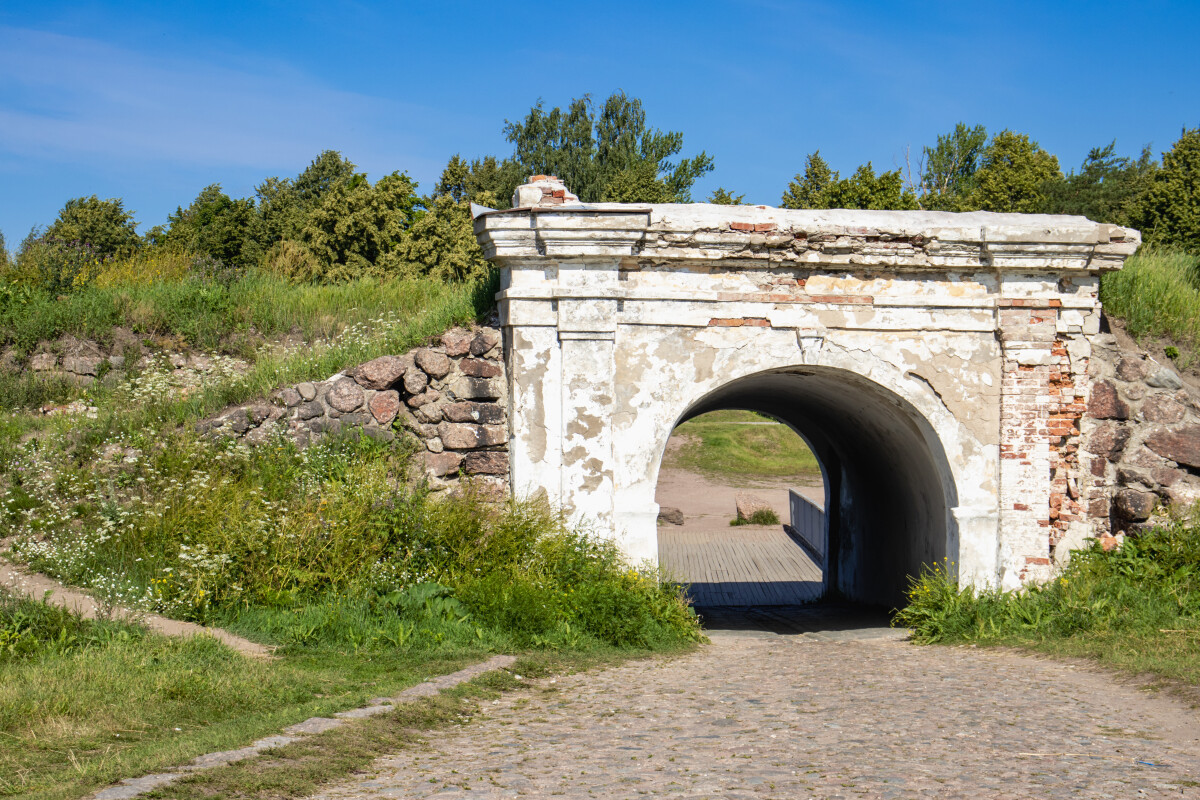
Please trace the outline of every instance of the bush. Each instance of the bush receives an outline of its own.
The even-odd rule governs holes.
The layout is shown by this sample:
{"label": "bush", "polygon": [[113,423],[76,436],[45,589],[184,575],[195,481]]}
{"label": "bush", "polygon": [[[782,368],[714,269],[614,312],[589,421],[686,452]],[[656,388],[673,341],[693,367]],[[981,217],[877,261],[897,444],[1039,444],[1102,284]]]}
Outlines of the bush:
{"label": "bush", "polygon": [[24,599],[17,599],[0,590],[0,664],[10,661],[40,657],[51,653],[58,654],[91,646],[106,644],[115,640],[126,641],[141,637],[141,629],[117,623],[87,621],[56,605]]}
{"label": "bush", "polygon": [[473,491],[441,498],[396,479],[407,473],[405,450],[363,437],[328,440],[301,452],[283,440],[257,448],[162,433],[112,442],[106,458],[85,448],[70,454],[46,444],[17,451],[3,469],[12,481],[3,498],[4,517],[18,536],[17,556],[36,568],[88,587],[118,603],[200,621],[233,619],[240,626],[261,626],[271,638],[297,646],[424,646],[446,643],[506,642],[516,646],[572,647],[599,642],[618,647],[649,647],[696,638],[696,619],[675,588],[660,584],[653,574],[629,570],[612,544],[573,532],[544,504],[515,502],[495,504]]}
{"label": "bush", "polygon": [[36,236],[32,233],[23,242],[15,263],[6,278],[10,282],[24,285],[45,291],[51,295],[67,294],[87,284],[93,275],[102,268],[103,260],[92,246],[84,242],[58,239],[48,235]]}
{"label": "bush", "polygon": [[982,641],[1027,638],[1041,639],[1128,632],[1154,633],[1162,629],[1200,627],[1200,526],[1177,522],[1126,540],[1121,548],[1107,553],[1097,545],[1073,554],[1071,562],[1053,582],[1004,593],[959,586],[946,568],[934,566],[910,582],[907,606],[896,614],[895,623],[913,629],[917,640],[925,642]]}

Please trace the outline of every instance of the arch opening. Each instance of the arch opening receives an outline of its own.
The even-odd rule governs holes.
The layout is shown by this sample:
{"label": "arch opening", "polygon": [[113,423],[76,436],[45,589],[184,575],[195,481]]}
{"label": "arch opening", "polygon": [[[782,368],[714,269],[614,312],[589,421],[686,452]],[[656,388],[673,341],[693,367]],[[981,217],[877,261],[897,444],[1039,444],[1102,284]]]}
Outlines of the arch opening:
{"label": "arch opening", "polygon": [[902,602],[908,576],[918,574],[923,565],[956,559],[957,533],[951,510],[957,505],[957,493],[944,450],[929,422],[907,401],[869,379],[843,369],[805,366],[767,371],[736,379],[714,390],[692,403],[676,421],[676,425],[709,412],[725,409],[746,409],[777,419],[801,435],[820,463],[824,480],[827,541],[822,565],[823,596],[870,604],[896,606]]}

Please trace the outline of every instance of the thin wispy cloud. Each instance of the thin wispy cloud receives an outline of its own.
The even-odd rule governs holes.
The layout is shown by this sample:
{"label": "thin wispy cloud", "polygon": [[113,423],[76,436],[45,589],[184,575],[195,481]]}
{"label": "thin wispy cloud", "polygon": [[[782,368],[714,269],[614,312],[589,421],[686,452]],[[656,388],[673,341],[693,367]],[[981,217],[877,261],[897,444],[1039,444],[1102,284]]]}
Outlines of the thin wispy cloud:
{"label": "thin wispy cloud", "polygon": [[267,62],[230,66],[228,54],[208,60],[189,55],[168,57],[128,51],[100,41],[25,29],[0,27],[0,153],[11,157],[94,163],[100,159],[127,162],[162,161],[177,165],[212,166],[293,167],[327,147],[341,148],[363,162],[391,162],[393,168],[412,168],[413,151],[430,138],[429,120],[441,116],[430,109],[332,88],[285,65]]}

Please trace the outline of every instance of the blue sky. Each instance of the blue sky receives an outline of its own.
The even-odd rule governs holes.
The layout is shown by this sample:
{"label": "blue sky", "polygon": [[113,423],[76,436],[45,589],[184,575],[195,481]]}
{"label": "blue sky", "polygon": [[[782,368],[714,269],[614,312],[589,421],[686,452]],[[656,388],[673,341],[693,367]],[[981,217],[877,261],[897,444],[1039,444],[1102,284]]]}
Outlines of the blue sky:
{"label": "blue sky", "polygon": [[600,100],[619,88],[643,100],[652,126],[684,132],[685,156],[706,149],[717,168],[696,187],[697,200],[721,184],[758,203],[775,204],[807,153],[817,148],[843,174],[870,159],[878,169],[892,169],[960,121],[1027,132],[1069,168],[1078,166],[1089,148],[1116,139],[1118,152],[1135,155],[1145,143],[1166,150],[1184,127],[1200,126],[1200,72],[1193,53],[1200,29],[1200,3],[782,2],[778,0],[572,3],[466,2],[75,2],[5,0],[0,6],[0,227],[13,249],[34,224],[48,224],[70,196],[122,197],[146,230],[215,181],[234,196],[248,196],[266,175],[294,176],[323,148],[338,149],[373,177],[403,169],[429,189],[452,153],[475,156],[512,152],[500,133],[504,120],[520,118],[540,96],[552,107],[588,92]]}

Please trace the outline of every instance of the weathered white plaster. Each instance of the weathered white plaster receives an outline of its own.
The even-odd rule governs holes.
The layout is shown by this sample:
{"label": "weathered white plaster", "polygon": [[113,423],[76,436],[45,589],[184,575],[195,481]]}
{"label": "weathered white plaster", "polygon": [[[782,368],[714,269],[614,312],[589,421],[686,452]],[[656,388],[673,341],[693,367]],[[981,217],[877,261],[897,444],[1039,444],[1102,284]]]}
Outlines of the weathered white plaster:
{"label": "weathered white plaster", "polygon": [[[1087,371],[1086,331],[1098,325],[1098,272],[1118,267],[1139,241],[1138,233],[1073,217],[861,211],[791,211],[761,207],[595,204],[560,200],[478,216],[475,230],[487,256],[503,269],[500,309],[512,387],[511,484],[516,492],[544,491],[569,511],[616,538],[631,559],[657,559],[655,486],[663,453],[673,426],[692,415],[724,406],[754,408],[781,418],[809,440],[825,468],[840,585],[850,596],[886,600],[920,564],[945,558],[971,583],[1010,586],[1038,576],[1049,559],[1051,472],[1060,442],[1045,421],[1076,401],[1053,387]],[[555,197],[561,184],[547,178],[518,191],[517,199]]]}

